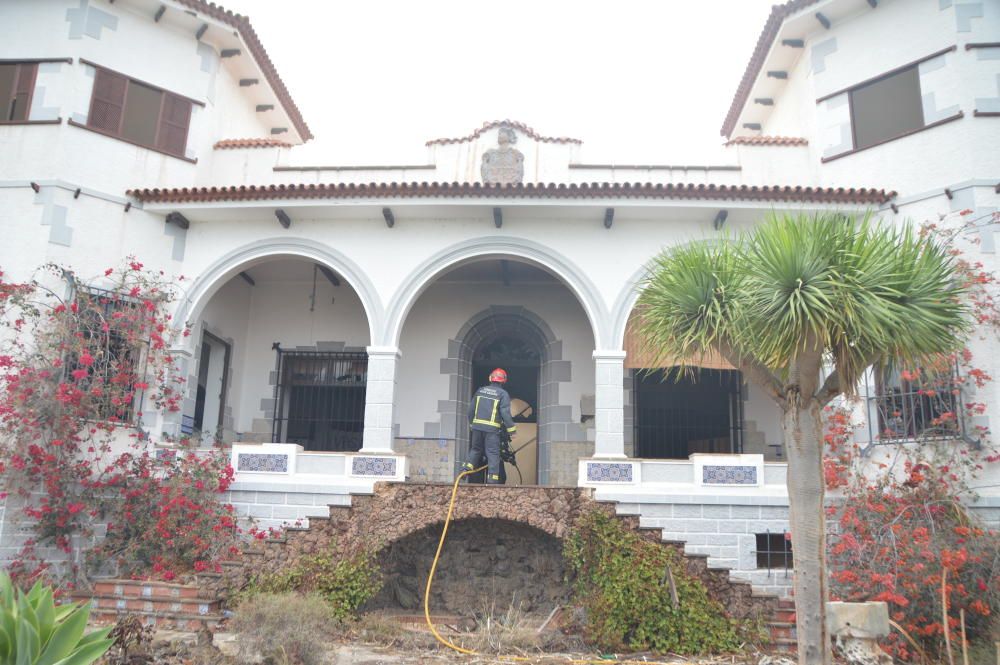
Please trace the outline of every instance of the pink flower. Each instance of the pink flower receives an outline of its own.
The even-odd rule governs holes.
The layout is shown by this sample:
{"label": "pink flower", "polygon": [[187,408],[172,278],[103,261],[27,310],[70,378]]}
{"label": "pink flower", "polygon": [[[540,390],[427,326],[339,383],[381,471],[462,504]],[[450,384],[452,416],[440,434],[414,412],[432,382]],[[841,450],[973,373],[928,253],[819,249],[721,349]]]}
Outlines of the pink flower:
{"label": "pink flower", "polygon": [[90,366],[94,364],[95,360],[93,356],[88,353],[90,352],[84,352],[79,358],[78,363],[85,366]]}

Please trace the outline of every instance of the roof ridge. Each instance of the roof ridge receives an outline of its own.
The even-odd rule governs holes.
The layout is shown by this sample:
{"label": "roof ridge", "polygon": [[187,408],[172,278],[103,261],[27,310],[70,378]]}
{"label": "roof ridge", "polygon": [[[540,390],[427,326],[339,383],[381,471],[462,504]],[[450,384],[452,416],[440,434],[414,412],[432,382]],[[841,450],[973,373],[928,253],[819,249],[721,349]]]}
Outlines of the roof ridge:
{"label": "roof ridge", "polygon": [[274,90],[279,101],[304,142],[314,137],[255,31],[248,17],[234,12],[208,0],[173,0],[179,4],[204,13],[235,28],[244,40],[268,82]]}
{"label": "roof ridge", "polygon": [[326,184],[304,183],[260,185],[237,185],[216,187],[150,188],[129,190],[127,194],[140,201],[166,203],[245,200],[340,198],[362,197],[377,198],[408,197],[427,197],[584,198],[718,199],[739,200],[794,201],[881,205],[895,197],[895,192],[872,188],[818,187],[798,185],[721,185],[698,183],[611,183],[607,182],[490,184],[450,182],[414,182],[330,183]]}
{"label": "roof ridge", "polygon": [[447,144],[460,143],[474,140],[490,129],[501,126],[508,126],[519,130],[531,138],[541,142],[582,144],[582,140],[566,137],[557,137],[543,136],[527,124],[517,121],[506,119],[483,122],[482,126],[467,136],[447,138],[438,138],[427,141],[424,145]]}
{"label": "roof ridge", "polygon": [[269,147],[293,147],[291,143],[279,139],[271,138],[232,138],[218,140],[213,146],[214,149],[254,148]]}
{"label": "roof ridge", "polygon": [[803,137],[793,137],[774,135],[758,135],[754,136],[737,136],[727,141],[724,145],[762,145],[785,146],[803,146],[808,145],[808,140]]}
{"label": "roof ridge", "polygon": [[720,132],[724,136],[728,138],[734,130],[738,117],[748,98],[753,85],[763,66],[768,52],[779,32],[782,24],[787,17],[796,12],[821,0],[789,0],[783,4],[773,5],[739,84]]}

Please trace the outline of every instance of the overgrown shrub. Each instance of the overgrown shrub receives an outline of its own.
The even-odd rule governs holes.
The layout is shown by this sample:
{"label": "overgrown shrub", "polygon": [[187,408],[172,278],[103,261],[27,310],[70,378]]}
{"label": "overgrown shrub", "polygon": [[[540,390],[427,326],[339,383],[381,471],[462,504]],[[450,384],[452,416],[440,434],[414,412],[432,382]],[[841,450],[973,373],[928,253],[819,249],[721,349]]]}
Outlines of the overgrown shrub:
{"label": "overgrown shrub", "polygon": [[728,617],[721,604],[709,598],[703,584],[686,572],[682,556],[672,549],[644,539],[627,529],[617,519],[595,510],[584,516],[566,541],[564,555],[572,575],[576,601],[586,609],[585,637],[599,648],[610,650],[650,650],[661,653],[672,652],[686,655],[733,651],[739,647],[736,623]]}
{"label": "overgrown shrub", "polygon": [[[56,264],[42,267],[31,281],[16,284],[0,273],[0,468],[4,491],[18,496],[21,515],[10,509],[6,519],[25,518],[35,534],[9,568],[17,578],[29,581],[47,574],[47,563],[35,548],[52,545],[77,560],[73,548],[92,541],[98,524],[107,524],[107,539],[93,553],[98,562],[108,559],[122,566],[120,573],[171,579],[181,572],[213,569],[238,546],[238,530],[231,508],[218,500],[233,479],[227,456],[221,449],[193,452],[191,442],[149,432],[141,413],[156,409],[172,415],[180,411],[185,381],[169,350],[174,339],[189,332],[174,327],[169,311],[176,287],[162,272],[149,271],[132,258],[122,267],[85,280]],[[149,434],[157,434],[160,442],[177,444],[177,455],[158,459],[148,442]]]}
{"label": "overgrown shrub", "polygon": [[244,598],[236,607],[229,628],[239,636],[237,641],[241,662],[252,662],[259,656],[276,665],[318,665],[327,661],[325,656],[327,641],[335,629],[328,603],[318,594],[278,593],[259,593]]}
{"label": "overgrown shrub", "polygon": [[[946,615],[953,644],[960,644],[960,610],[964,610],[969,640],[983,639],[990,633],[990,622],[1000,609],[1000,537],[975,518],[964,505],[969,496],[965,483],[976,463],[977,454],[962,442],[948,441],[936,449],[949,451],[947,458],[912,457],[902,462],[902,475],[888,469],[870,481],[861,473],[854,473],[844,489],[843,501],[830,511],[839,528],[830,538],[830,565],[833,595],[847,601],[886,601],[891,615],[928,653],[944,657],[944,623]],[[892,634],[885,648],[894,656],[908,660],[914,656],[902,635]],[[942,590],[947,597],[947,609],[942,607]]]}
{"label": "overgrown shrub", "polygon": [[277,572],[261,575],[253,579],[240,596],[247,598],[263,593],[280,593],[295,592],[316,594],[327,602],[333,616],[340,621],[356,618],[358,609],[366,602],[375,596],[382,587],[383,578],[374,554],[368,551],[362,551],[339,558],[329,553],[302,557],[293,565]]}

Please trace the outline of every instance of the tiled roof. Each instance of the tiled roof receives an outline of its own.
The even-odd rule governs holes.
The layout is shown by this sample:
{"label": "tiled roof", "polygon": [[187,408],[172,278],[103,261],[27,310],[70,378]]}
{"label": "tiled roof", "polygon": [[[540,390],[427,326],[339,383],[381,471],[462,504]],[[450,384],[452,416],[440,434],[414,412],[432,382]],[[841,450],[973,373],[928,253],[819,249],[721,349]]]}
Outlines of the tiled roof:
{"label": "tiled roof", "polygon": [[803,146],[808,145],[808,140],[800,137],[767,136],[759,135],[757,136],[740,136],[727,141],[725,145],[755,145],[778,146]]}
{"label": "tiled roof", "polygon": [[259,39],[248,18],[206,0],[175,0],[180,4],[203,13],[236,29],[246,43],[254,59],[260,67],[268,83],[274,91],[281,105],[304,142],[314,137],[313,136]]}
{"label": "tiled roof", "polygon": [[445,144],[460,143],[475,140],[488,130],[501,126],[509,126],[540,142],[559,143],[567,143],[582,144],[582,140],[566,137],[552,137],[540,135],[532,128],[521,122],[508,120],[498,120],[484,123],[481,127],[469,135],[461,137],[447,138],[440,138],[427,141],[425,145]]}
{"label": "tiled roof", "polygon": [[483,198],[574,199],[683,199],[805,202],[880,205],[894,197],[896,193],[868,188],[821,188],[817,187],[639,183],[589,183],[577,184],[535,183],[509,185],[470,183],[411,182],[407,183],[333,184],[305,184],[207,187],[129,190],[128,194],[141,202],[168,203],[294,199]]}
{"label": "tiled roof", "polygon": [[733,132],[739,115],[749,96],[754,83],[762,68],[773,43],[779,33],[782,24],[785,18],[804,8],[817,3],[820,0],[790,0],[784,4],[772,6],[771,12],[759,37],[756,45],[734,97],[720,132],[723,136],[729,137]]}
{"label": "tiled roof", "polygon": [[281,140],[270,138],[243,138],[241,139],[224,139],[216,142],[212,148],[217,149],[263,148],[274,147],[292,147],[292,144]]}

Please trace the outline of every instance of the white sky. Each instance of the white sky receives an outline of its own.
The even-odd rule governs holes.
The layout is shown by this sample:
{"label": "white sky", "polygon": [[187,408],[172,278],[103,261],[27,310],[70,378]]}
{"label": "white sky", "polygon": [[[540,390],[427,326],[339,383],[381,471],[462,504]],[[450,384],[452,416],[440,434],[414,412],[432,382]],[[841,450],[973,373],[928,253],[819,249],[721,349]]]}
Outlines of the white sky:
{"label": "white sky", "polygon": [[316,138],[291,153],[292,163],[343,164],[426,163],[426,139],[466,135],[486,121],[507,118],[524,122],[543,134],[583,139],[582,160],[589,162],[703,164],[721,161],[719,128],[774,0],[576,0],[550,0],[486,2],[479,0],[221,0],[226,8],[248,15]]}

